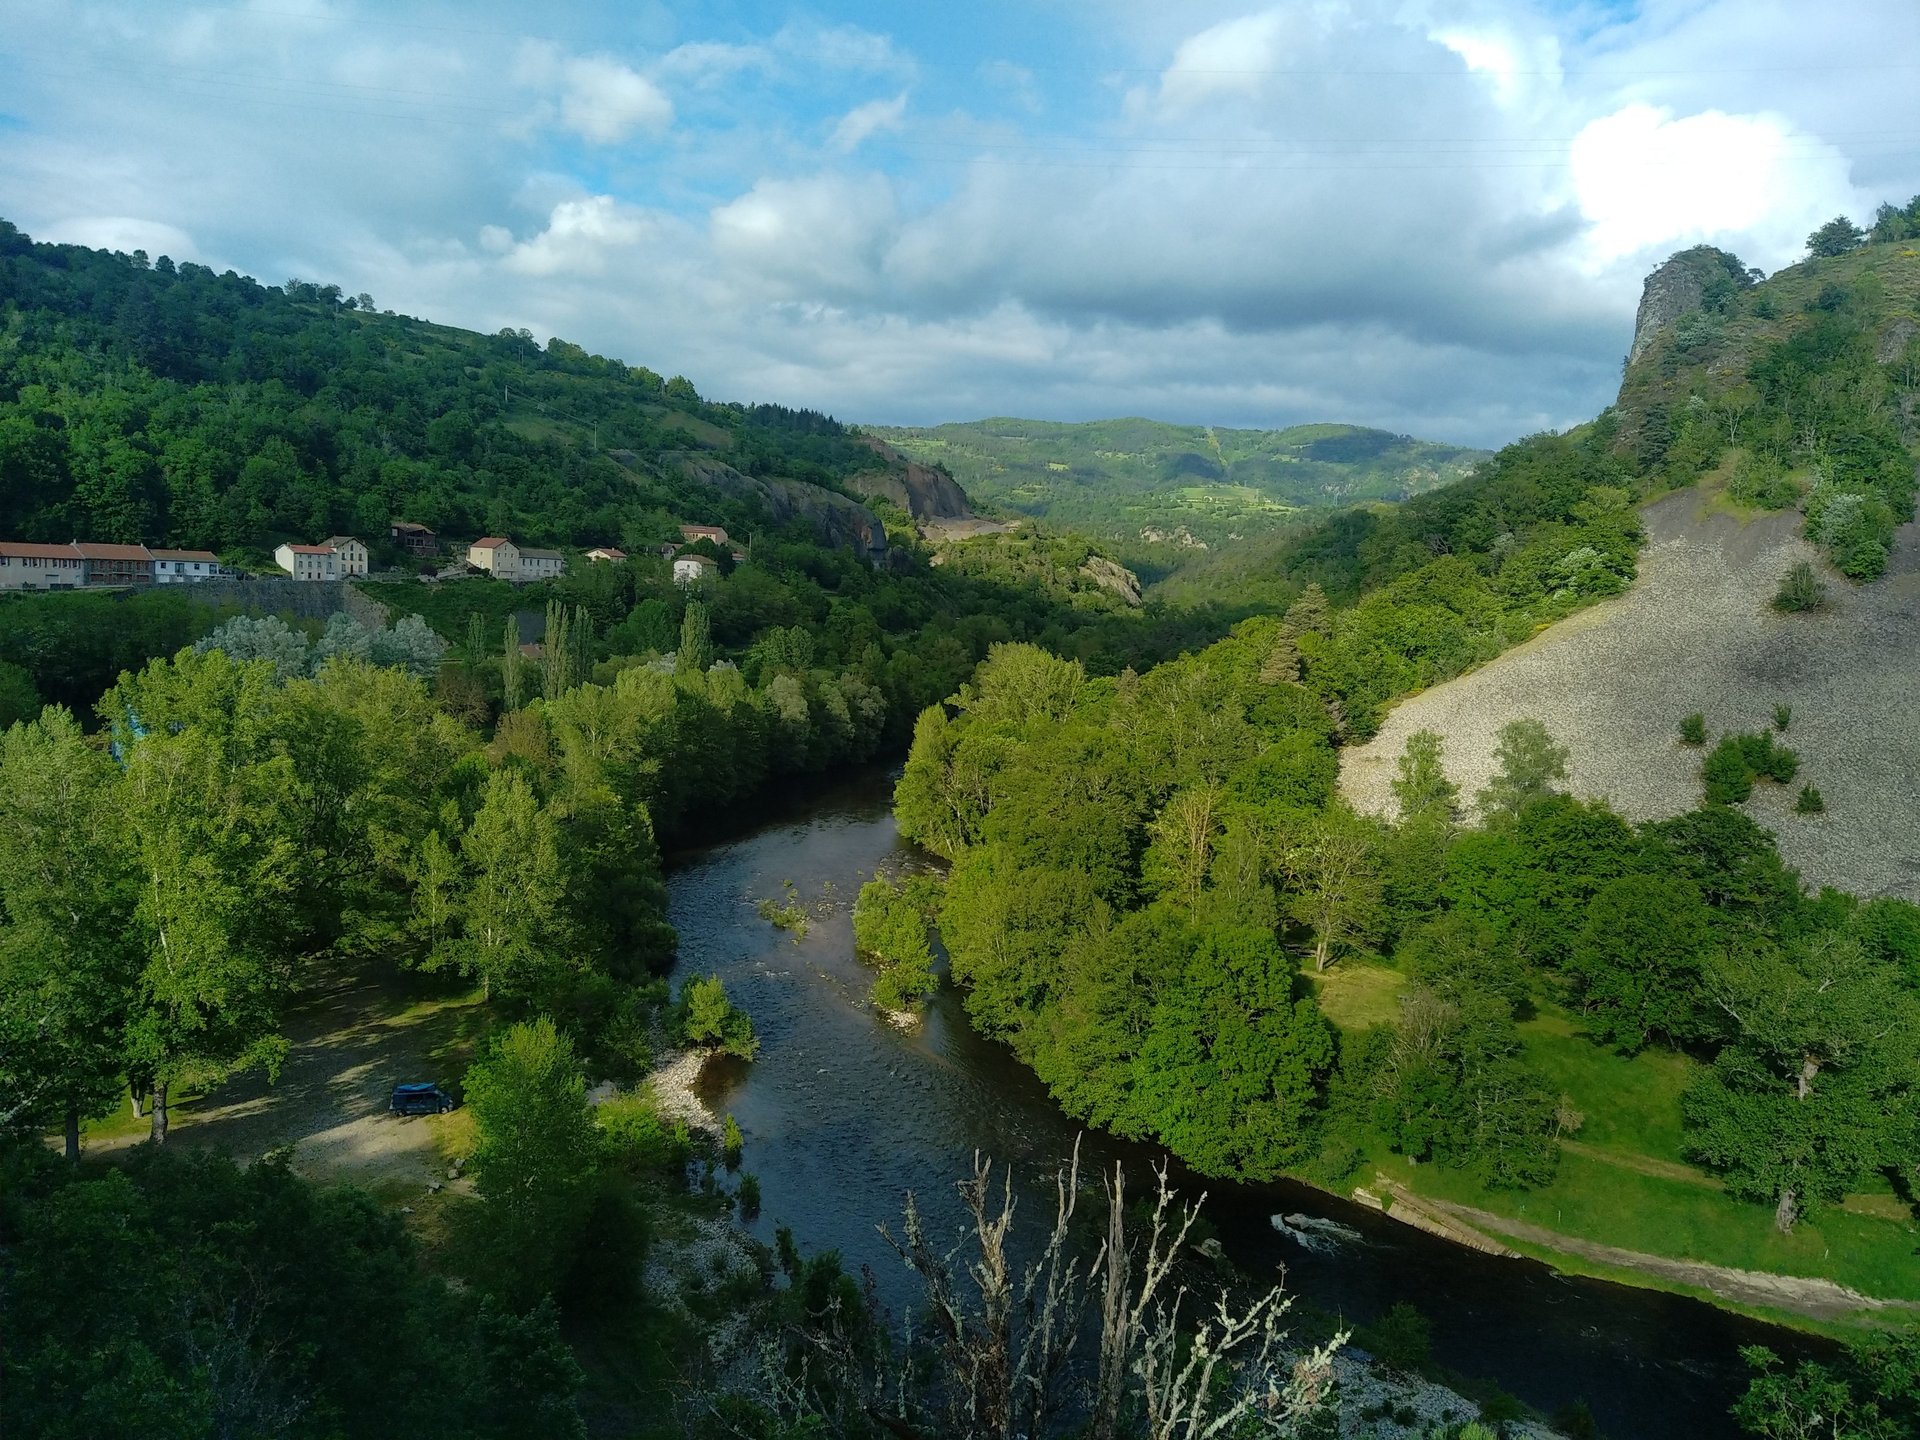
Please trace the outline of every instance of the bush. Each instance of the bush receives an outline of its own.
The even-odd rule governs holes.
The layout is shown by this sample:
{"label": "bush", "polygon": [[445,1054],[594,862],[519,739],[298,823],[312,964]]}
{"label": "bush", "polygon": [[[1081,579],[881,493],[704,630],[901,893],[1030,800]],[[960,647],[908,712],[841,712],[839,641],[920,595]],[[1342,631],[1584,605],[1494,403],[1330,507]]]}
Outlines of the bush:
{"label": "bush", "polygon": [[1407,1302],[1396,1302],[1376,1323],[1361,1329],[1359,1343],[1387,1368],[1403,1373],[1416,1373],[1431,1362],[1431,1324],[1423,1314]]}
{"label": "bush", "polygon": [[1797,814],[1819,814],[1825,811],[1824,801],[1820,791],[1811,785],[1805,785],[1800,792],[1794,808]]}
{"label": "bush", "polygon": [[1752,774],[1737,737],[1725,736],[1714,748],[1703,763],[1702,774],[1706,803],[1713,805],[1732,805],[1744,803],[1751,796]]}
{"label": "bush", "polygon": [[1742,458],[1735,468],[1728,485],[1727,496],[1738,503],[1765,510],[1780,510],[1794,504],[1799,497],[1799,489],[1780,463],[1767,457],[1750,455]]}
{"label": "bush", "polygon": [[679,1174],[692,1154],[692,1137],[684,1122],[664,1118],[652,1098],[646,1094],[615,1095],[595,1108],[595,1118],[608,1148],[621,1163],[632,1169]]}
{"label": "bush", "polygon": [[1799,756],[1792,749],[1776,744],[1771,732],[1724,735],[1702,765],[1702,775],[1707,804],[1716,805],[1740,804],[1749,798],[1754,780],[1767,779],[1782,784],[1790,782],[1798,772]]}
{"label": "bush", "polygon": [[1792,712],[1789,706],[1782,704],[1777,704],[1773,710],[1773,727],[1778,732],[1785,732],[1789,727],[1791,720]]}
{"label": "bush", "polygon": [[725,1117],[723,1127],[723,1160],[729,1170],[737,1169],[742,1159],[744,1147],[744,1136],[734,1116],[729,1112]]}
{"label": "bush", "polygon": [[762,1200],[760,1184],[756,1175],[749,1173],[741,1175],[737,1198],[741,1217],[750,1220],[760,1212]]}
{"label": "bush", "polygon": [[1794,564],[1784,578],[1772,603],[1775,609],[1787,613],[1807,612],[1820,609],[1826,604],[1826,587],[1817,577],[1810,563],[1802,561]]}
{"label": "bush", "polygon": [[1683,743],[1692,746],[1704,745],[1706,738],[1706,725],[1704,715],[1700,712],[1694,712],[1682,718],[1680,725],[1680,735]]}
{"label": "bush", "polygon": [[714,1048],[744,1060],[751,1060],[757,1052],[758,1042],[749,1017],[730,1001],[717,975],[690,980],[682,989],[677,1015],[679,1033],[687,1044]]}

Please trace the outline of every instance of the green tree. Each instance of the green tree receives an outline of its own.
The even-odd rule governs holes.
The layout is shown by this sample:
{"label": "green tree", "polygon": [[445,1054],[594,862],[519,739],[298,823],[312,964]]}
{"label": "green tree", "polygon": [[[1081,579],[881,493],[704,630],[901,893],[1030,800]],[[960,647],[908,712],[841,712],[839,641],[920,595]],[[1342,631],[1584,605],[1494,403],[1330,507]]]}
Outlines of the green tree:
{"label": "green tree", "polygon": [[515,617],[510,615],[506,618],[501,653],[504,708],[509,712],[518,710],[526,700],[526,662],[520,648],[519,626]]}
{"label": "green tree", "polygon": [[1702,1011],[1702,978],[1712,939],[1710,914],[1696,886],[1682,877],[1636,874],[1615,878],[1599,888],[1588,909],[1586,923],[1568,961],[1577,996],[1596,1037],[1633,1054],[1657,1035],[1676,1044],[1707,1034],[1710,1020]]}
{"label": "green tree", "polygon": [[675,658],[675,672],[681,675],[704,675],[713,663],[713,649],[707,608],[698,601],[689,601],[681,623],[678,647]]}
{"label": "green tree", "polygon": [[35,1127],[63,1114],[69,1158],[77,1158],[79,1120],[104,1112],[116,1096],[124,1066],[122,1040],[140,960],[130,942],[135,894],[121,807],[119,776],[108,756],[88,744],[69,712],[57,708],[0,736],[0,979],[0,1130]]}
{"label": "green tree", "polygon": [[1444,770],[1442,738],[1434,731],[1422,730],[1410,734],[1398,762],[1391,786],[1402,822],[1428,816],[1450,822],[1457,817],[1459,794],[1457,785],[1448,778]]}
{"label": "green tree", "polygon": [[687,1043],[750,1060],[757,1052],[758,1044],[749,1015],[733,1004],[717,974],[704,977],[693,977],[683,986],[678,1007],[678,1029]]}
{"label": "green tree", "polygon": [[1490,819],[1516,818],[1529,801],[1552,792],[1568,775],[1569,750],[1555,742],[1542,723],[1534,719],[1519,719],[1501,727],[1495,753],[1497,770],[1475,799],[1479,809]]}
{"label": "green tree", "polygon": [[1379,836],[1375,826],[1338,802],[1313,819],[1284,850],[1280,861],[1290,881],[1289,903],[1293,919],[1310,928],[1313,938],[1312,954],[1316,971],[1323,971],[1339,959],[1363,947],[1378,933],[1383,917],[1378,851]]}
{"label": "green tree", "polygon": [[460,846],[470,880],[458,904],[464,919],[464,943],[456,955],[462,970],[480,976],[486,994],[518,998],[534,997],[558,975],[568,961],[565,892],[556,824],[526,780],[511,768],[490,775],[484,800]]}
{"label": "green tree", "polygon": [[1203,1173],[1253,1179],[1272,1178],[1308,1153],[1334,1058],[1333,1031],[1310,999],[1292,999],[1293,969],[1268,932],[1239,927],[1201,932],[1182,974],[1159,995],[1134,1079],[1142,1112],[1171,1150]]}
{"label": "green tree", "polygon": [[1909,1167],[1917,1157],[1913,1108],[1920,1079],[1920,1003],[1895,966],[1849,937],[1829,931],[1779,949],[1763,942],[1731,951],[1715,968],[1709,982],[1711,1000],[1731,1025],[1731,1034],[1712,1066],[1683,1097],[1690,1153],[1726,1178],[1730,1193],[1774,1204],[1776,1225],[1785,1232],[1808,1210],[1835,1201],[1877,1169]]}
{"label": "green tree", "polygon": [[181,1082],[207,1084],[257,1063],[275,1071],[286,1046],[276,1029],[291,970],[287,907],[303,857],[272,821],[294,782],[284,757],[257,764],[232,763],[215,737],[197,727],[174,734],[150,734],[133,746],[122,796],[139,891],[132,931],[142,953],[142,968],[127,1032],[130,1070],[153,1085],[152,1138],[159,1143],[167,1138],[169,1094]]}
{"label": "green tree", "polygon": [[41,712],[43,701],[30,672],[18,665],[0,660],[0,729],[36,718]]}
{"label": "green tree", "polygon": [[1864,232],[1847,217],[1840,214],[1819,227],[1809,235],[1806,243],[1809,255],[1818,258],[1829,258],[1845,254],[1859,247],[1865,240]]}
{"label": "green tree", "polygon": [[481,1206],[487,1284],[516,1306],[530,1303],[554,1287],[566,1270],[589,1203],[598,1162],[598,1137],[585,1096],[585,1082],[571,1043],[546,1016],[508,1027],[467,1071],[464,1098],[473,1118],[475,1139],[471,1162]]}

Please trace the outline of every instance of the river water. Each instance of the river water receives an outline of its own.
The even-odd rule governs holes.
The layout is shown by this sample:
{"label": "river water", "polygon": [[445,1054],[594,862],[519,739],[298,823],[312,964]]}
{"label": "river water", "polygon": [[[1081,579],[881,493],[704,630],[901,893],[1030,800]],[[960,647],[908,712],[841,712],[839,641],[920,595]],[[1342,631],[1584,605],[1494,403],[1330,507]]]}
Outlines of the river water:
{"label": "river water", "polygon": [[[896,1031],[864,1003],[873,973],[854,958],[850,914],[859,886],[876,872],[924,865],[924,857],[899,840],[890,811],[892,777],[877,770],[810,792],[746,837],[677,856],[670,877],[670,917],[680,934],[678,975],[715,972],[752,1017],[762,1045],[752,1065],[710,1066],[703,1086],[716,1109],[732,1111],[746,1136],[745,1169],[759,1176],[765,1200],[754,1227],[764,1240],[785,1223],[808,1251],[838,1248],[851,1271],[870,1267],[884,1302],[897,1311],[913,1300],[911,1277],[876,1230],[884,1222],[897,1232],[905,1193],[914,1191],[938,1238],[953,1234],[961,1214],[953,1188],[979,1150],[1012,1167],[1027,1226],[1051,1218],[1053,1167],[1072,1150],[1079,1128],[1004,1047],[971,1031],[957,993],[943,988],[917,1032]],[[1584,1398],[1611,1440],[1716,1440],[1737,1435],[1726,1409],[1745,1383],[1736,1347],[1760,1342],[1790,1356],[1805,1351],[1807,1341],[1689,1299],[1555,1274],[1542,1264],[1469,1252],[1307,1186],[1188,1182],[1211,1193],[1205,1211],[1234,1264],[1252,1276],[1284,1274],[1293,1294],[1352,1323],[1367,1323],[1399,1299],[1413,1303],[1433,1321],[1435,1358],[1461,1373],[1489,1378],[1547,1413]],[[1363,1238],[1317,1255],[1276,1233],[1268,1217],[1298,1211],[1339,1221]],[[1126,1161],[1131,1191],[1139,1194],[1158,1152],[1091,1134],[1082,1139],[1083,1167]],[[757,900],[782,897],[787,880],[815,916],[804,938],[774,928],[755,911]]]}

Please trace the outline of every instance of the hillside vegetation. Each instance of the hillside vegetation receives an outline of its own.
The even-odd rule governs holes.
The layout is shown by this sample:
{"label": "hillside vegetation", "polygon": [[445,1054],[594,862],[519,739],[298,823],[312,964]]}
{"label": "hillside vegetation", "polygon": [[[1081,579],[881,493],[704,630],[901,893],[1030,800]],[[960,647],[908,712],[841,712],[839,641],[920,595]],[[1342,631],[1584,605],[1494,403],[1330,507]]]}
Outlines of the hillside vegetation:
{"label": "hillside vegetation", "polygon": [[1920,198],[1903,211],[1890,207],[1870,234],[1816,232],[1808,259],[1763,280],[1727,253],[1702,247],[1676,255],[1650,279],[1634,350],[1619,395],[1619,448],[1638,468],[1668,485],[1682,485],[1718,469],[1727,473],[1729,498],[1751,508],[1800,510],[1808,536],[1854,581],[1872,580],[1884,570],[1897,525],[1913,518],[1920,395]]}
{"label": "hillside vegetation", "polygon": [[[354,533],[383,550],[391,519],[411,519],[456,540],[503,533],[536,544],[641,546],[673,537],[679,520],[718,523],[749,533],[792,510],[859,512],[837,538],[843,543],[874,518],[837,492],[852,473],[903,467],[819,413],[703,401],[689,381],[512,329],[488,336],[375,310],[371,298],[346,296],[335,286],[292,280],[277,287],[194,264],[35,242],[0,220],[0,538],[51,541],[82,539],[203,547],[261,561],[276,542]],[[741,480],[805,485],[813,501],[768,508],[766,489]]]}
{"label": "hillside vegetation", "polygon": [[974,498],[1110,541],[1125,542],[1128,557],[1175,559],[1179,551],[1217,546],[1285,524],[1296,510],[1403,498],[1463,477],[1486,453],[1348,425],[1307,425],[1272,431],[1177,425],[1135,418],[1073,424],[1002,418],[921,428],[872,427],[874,432],[922,463],[944,465]]}

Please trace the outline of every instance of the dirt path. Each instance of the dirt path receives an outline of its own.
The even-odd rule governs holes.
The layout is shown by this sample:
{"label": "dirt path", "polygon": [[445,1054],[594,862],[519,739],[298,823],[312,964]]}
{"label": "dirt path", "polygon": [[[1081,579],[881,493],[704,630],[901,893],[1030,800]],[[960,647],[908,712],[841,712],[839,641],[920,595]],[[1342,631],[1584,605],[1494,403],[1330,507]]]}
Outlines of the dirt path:
{"label": "dirt path", "polygon": [[1747,1271],[1707,1263],[1652,1255],[1571,1237],[1474,1207],[1421,1197],[1421,1203],[1481,1232],[1500,1235],[1554,1251],[1708,1291],[1720,1299],[1738,1304],[1759,1306],[1823,1320],[1839,1320],[1857,1316],[1864,1311],[1900,1310],[1920,1311],[1920,1303],[1867,1296],[1830,1280]]}
{"label": "dirt path", "polygon": [[[396,1118],[386,1108],[392,1085],[403,1081],[436,1080],[449,1085],[463,1072],[481,1010],[474,996],[416,999],[373,982],[350,980],[326,984],[308,992],[288,1013],[285,1032],[293,1045],[274,1084],[261,1072],[250,1072],[172,1107],[169,1145],[219,1147],[246,1161],[281,1146],[292,1146],[294,1169],[313,1178],[350,1180],[384,1189],[428,1182],[438,1170],[437,1134],[444,1123],[441,1117]],[[87,1140],[90,1153],[125,1148],[147,1138],[143,1127]]]}

